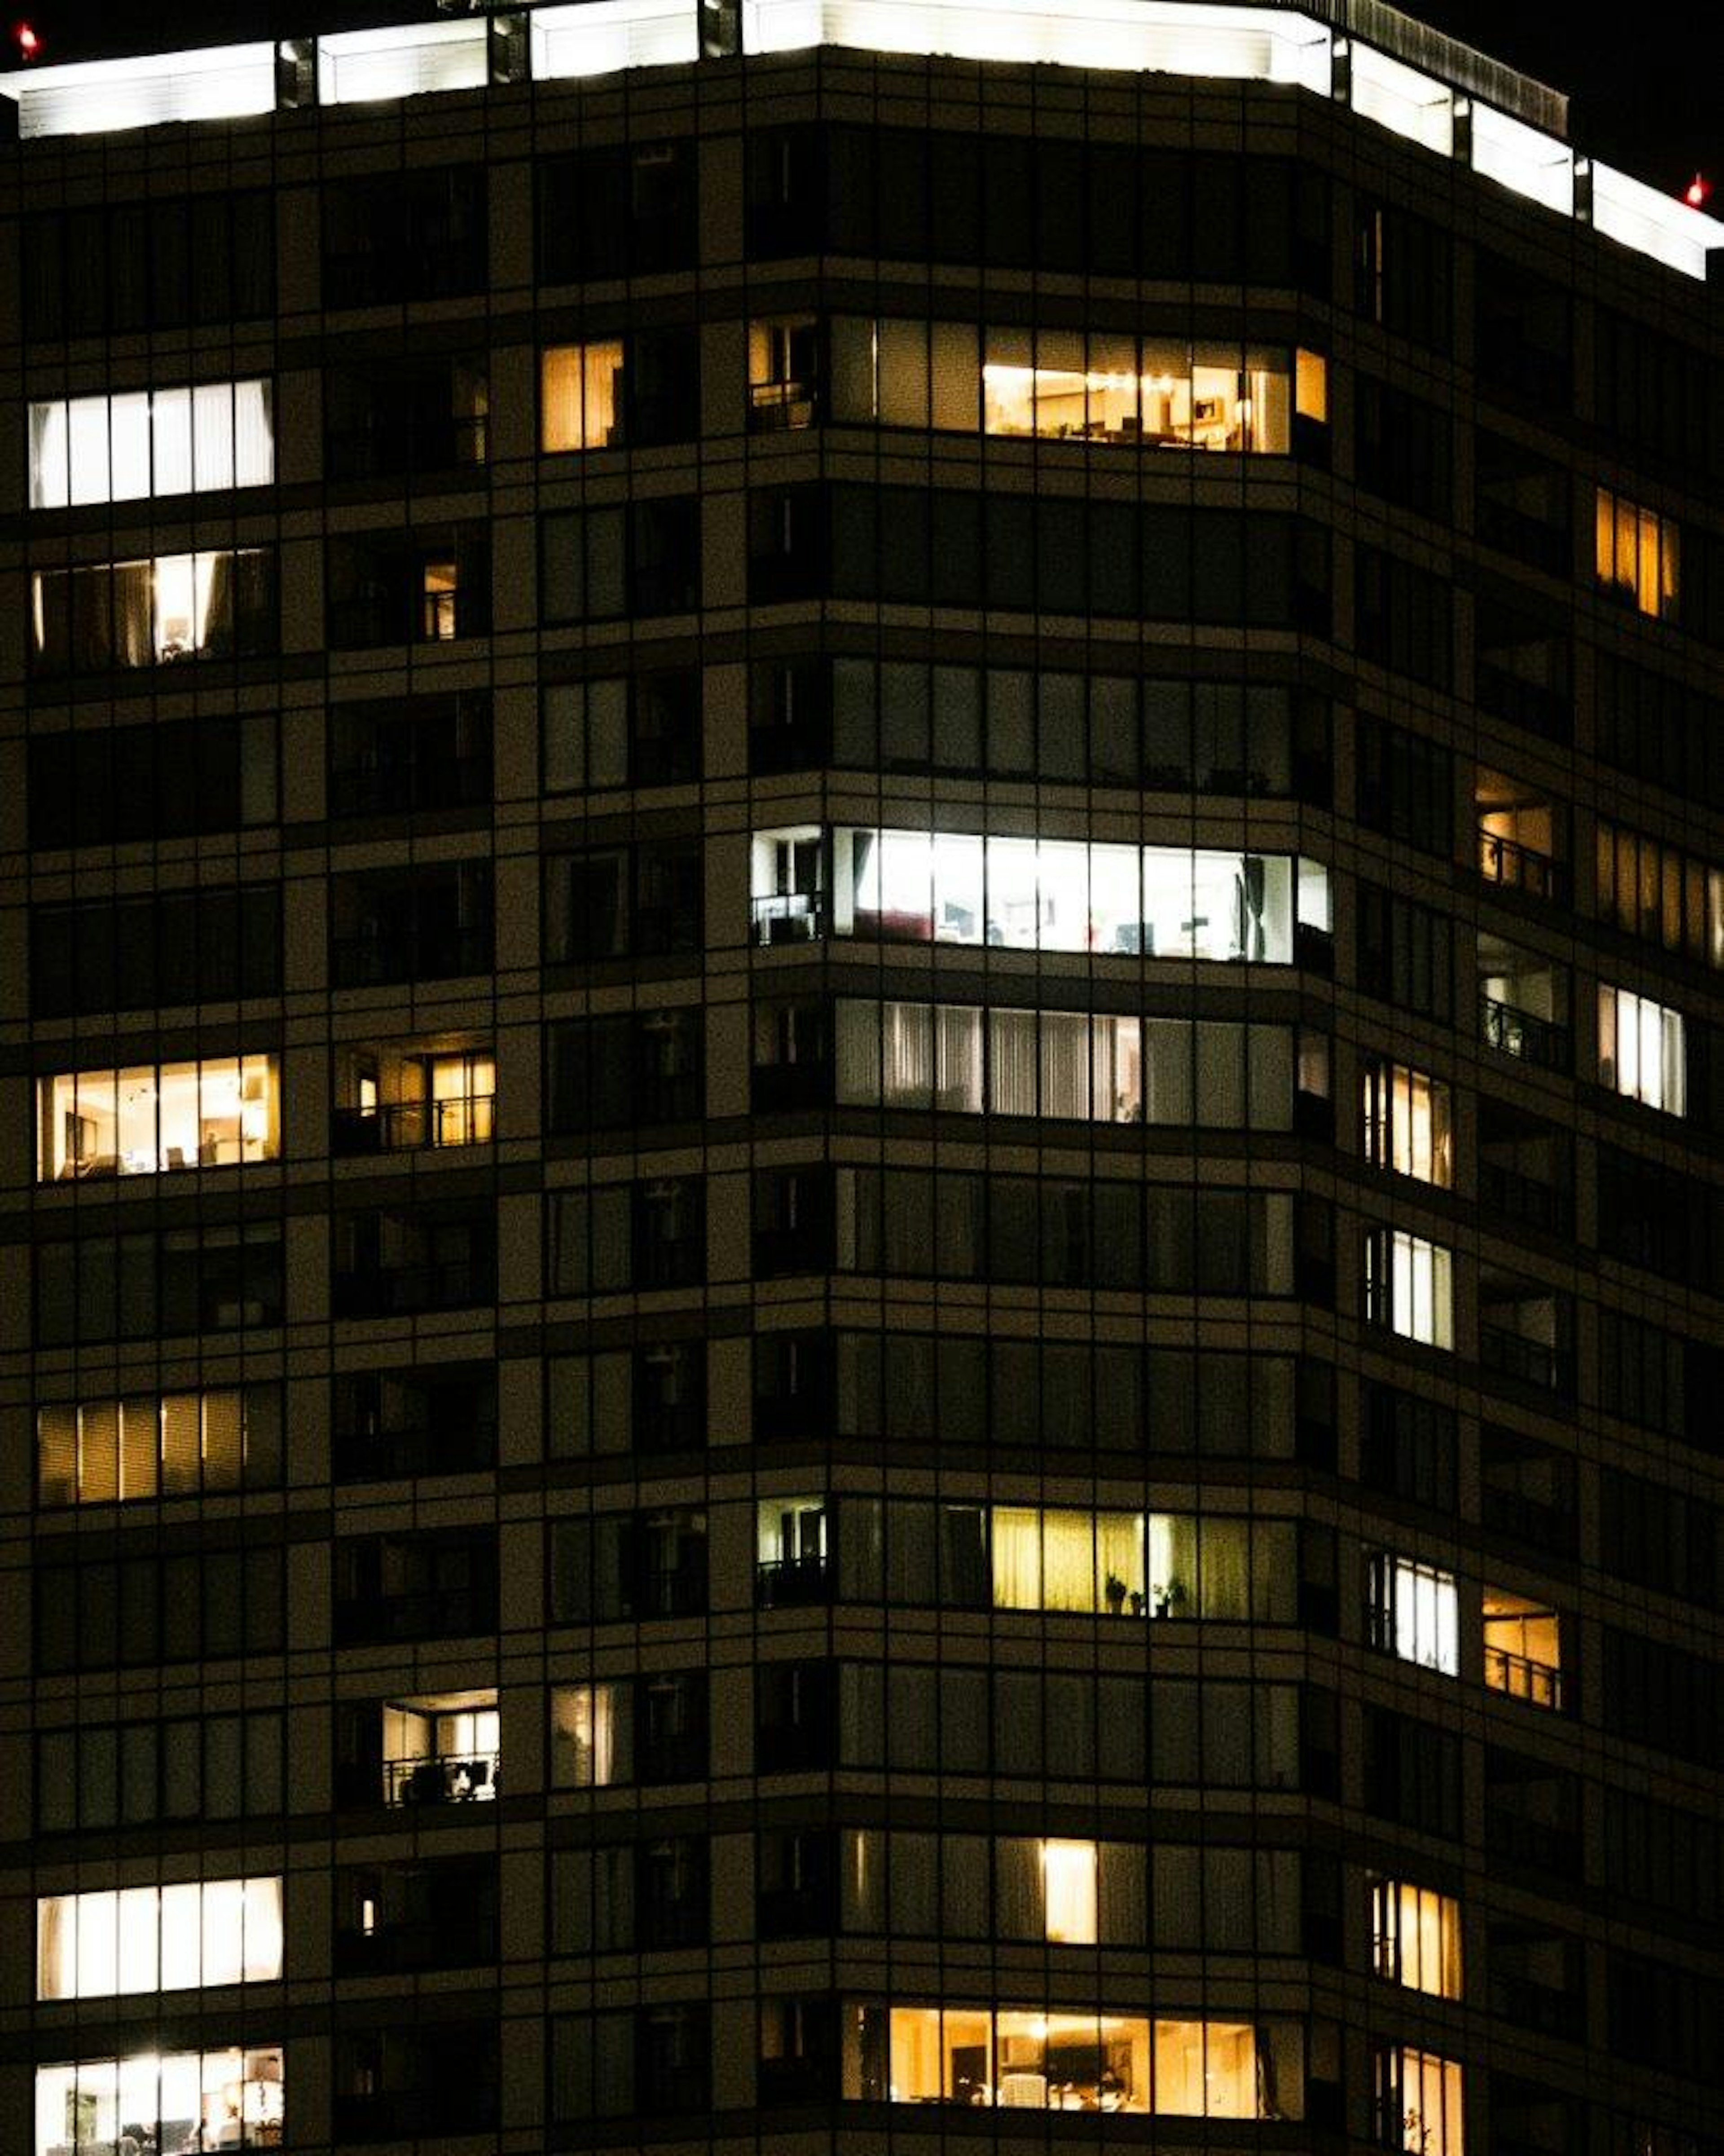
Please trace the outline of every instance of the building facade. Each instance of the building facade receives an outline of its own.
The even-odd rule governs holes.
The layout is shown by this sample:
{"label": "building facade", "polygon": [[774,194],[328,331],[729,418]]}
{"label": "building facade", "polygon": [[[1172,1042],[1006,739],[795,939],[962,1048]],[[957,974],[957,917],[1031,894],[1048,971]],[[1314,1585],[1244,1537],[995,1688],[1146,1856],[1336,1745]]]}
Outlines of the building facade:
{"label": "building facade", "polygon": [[13,76],[0,223],[0,2145],[43,2156],[409,2143],[463,2156],[608,2144],[1141,2146],[1494,2156],[1719,2156],[1724,1543],[1724,408],[1716,226],[1568,146],[1561,99],[1382,9],[711,8],[605,0]]}

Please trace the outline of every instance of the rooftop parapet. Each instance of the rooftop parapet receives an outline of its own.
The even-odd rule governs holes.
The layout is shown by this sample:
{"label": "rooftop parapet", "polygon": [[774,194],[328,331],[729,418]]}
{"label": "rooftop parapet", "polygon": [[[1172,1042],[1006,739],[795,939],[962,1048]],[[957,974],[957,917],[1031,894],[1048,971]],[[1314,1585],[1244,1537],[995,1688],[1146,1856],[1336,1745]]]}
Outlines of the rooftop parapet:
{"label": "rooftop parapet", "polygon": [[0,75],[0,96],[13,100],[23,139],[109,132],[169,123],[243,120],[285,109],[387,101],[526,80],[569,80],[736,54],[789,53],[821,46],[1207,79],[1266,80],[1298,85],[1556,213],[1588,223],[1624,246],[1697,280],[1707,277],[1709,253],[1724,245],[1724,223],[1569,147],[1564,96],[1376,0],[582,0],[582,4],[514,5],[326,35],[33,68]]}

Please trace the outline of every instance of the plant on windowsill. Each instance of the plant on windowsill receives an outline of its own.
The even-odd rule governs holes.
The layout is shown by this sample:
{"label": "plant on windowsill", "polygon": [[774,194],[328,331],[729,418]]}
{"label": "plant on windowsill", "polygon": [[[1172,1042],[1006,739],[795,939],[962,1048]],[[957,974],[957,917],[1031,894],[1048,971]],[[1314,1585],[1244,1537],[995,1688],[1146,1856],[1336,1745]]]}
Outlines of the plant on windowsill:
{"label": "plant on windowsill", "polygon": [[1105,1596],[1109,1614],[1116,1615],[1122,1613],[1127,1594],[1126,1582],[1118,1575],[1111,1572],[1106,1576],[1105,1585]]}
{"label": "plant on windowsill", "polygon": [[1152,1588],[1153,1614],[1159,1618],[1167,1618],[1180,1614],[1187,1599],[1187,1592],[1182,1582],[1174,1579],[1164,1584],[1157,1584]]}

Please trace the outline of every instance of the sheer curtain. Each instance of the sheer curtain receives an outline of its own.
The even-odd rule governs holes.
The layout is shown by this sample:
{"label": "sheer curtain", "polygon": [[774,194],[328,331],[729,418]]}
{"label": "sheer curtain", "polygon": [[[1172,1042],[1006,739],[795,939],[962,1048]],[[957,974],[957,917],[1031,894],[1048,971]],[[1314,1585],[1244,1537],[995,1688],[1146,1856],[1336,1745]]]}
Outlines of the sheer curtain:
{"label": "sheer curtain", "polygon": [[932,1106],[934,1095],[933,1007],[906,1003],[888,1003],[881,1006],[880,1097],[885,1105],[924,1107]]}
{"label": "sheer curtain", "polygon": [[1087,1121],[1090,1113],[1090,1019],[1084,1014],[1044,1012],[1040,1014],[1041,1112],[1044,1116]]}
{"label": "sheer curtain", "polygon": [[977,1006],[943,1005],[935,1007],[936,1105],[945,1108],[967,1113],[979,1113],[983,1109],[982,1010]]}
{"label": "sheer curtain", "polygon": [[837,1099],[843,1104],[877,1105],[882,1098],[882,1005],[875,1001],[844,998],[838,1002],[834,1045]]}
{"label": "sheer curtain", "polygon": [[1095,1515],[1084,1511],[1051,1509],[1042,1514],[1043,1607],[1049,1609],[1092,1612],[1101,1605],[1097,1590]]}
{"label": "sheer curtain", "polygon": [[63,399],[31,403],[29,409],[29,501],[32,509],[64,507],[69,501],[69,458],[67,406]]}
{"label": "sheer curtain", "polygon": [[997,1608],[1034,1609],[1042,1607],[1041,1517],[1034,1508],[995,1506],[991,1516],[993,1599]]}
{"label": "sheer curtain", "polygon": [[271,385],[267,380],[243,380],[233,386],[233,485],[239,486],[269,485],[274,480],[273,404]]}
{"label": "sheer curtain", "polygon": [[998,1009],[989,1012],[988,1109],[993,1114],[1033,1116],[1036,1113],[1038,1056],[1036,1014],[1034,1011]]}

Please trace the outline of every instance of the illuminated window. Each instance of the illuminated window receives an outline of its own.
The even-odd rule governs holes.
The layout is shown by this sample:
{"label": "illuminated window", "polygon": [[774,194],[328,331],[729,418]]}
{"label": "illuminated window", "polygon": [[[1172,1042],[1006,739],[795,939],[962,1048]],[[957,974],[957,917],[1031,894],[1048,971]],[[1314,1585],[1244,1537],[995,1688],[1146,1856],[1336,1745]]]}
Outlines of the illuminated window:
{"label": "illuminated window", "polygon": [[266,651],[275,639],[275,557],[269,550],[249,548],[167,556],[69,569],[38,571],[32,577],[30,637],[32,669],[46,675],[146,668],[200,657],[245,657]]}
{"label": "illuminated window", "polygon": [[1465,2156],[1462,2068],[1460,2062],[1406,2046],[1380,2050],[1374,2066],[1379,2146],[1419,2156]]}
{"label": "illuminated window", "polygon": [[284,2126],[284,2059],[280,2048],[233,2049],[196,2053],[146,2054],[38,2067],[36,2072],[33,2156],[69,2156],[72,2151],[118,2150],[128,2137],[138,2148],[178,2149],[280,2146]]}
{"label": "illuminated window", "polygon": [[91,1998],[270,1980],[280,1977],[282,1964],[282,1880],[271,1876],[47,1897],[38,1901],[38,1998],[44,2000]]}
{"label": "illuminated window", "polygon": [[622,339],[613,339],[583,344],[547,347],[541,355],[541,449],[546,454],[605,448],[621,442],[623,348]]}
{"label": "illuminated window", "polygon": [[1686,1062],[1685,1021],[1681,1013],[1627,990],[1601,983],[1598,991],[1598,1070],[1600,1083],[1624,1096],[1680,1117],[1686,1113]]}
{"label": "illuminated window", "polygon": [[1724,868],[1623,826],[1599,819],[1597,834],[1597,896],[1598,916],[1634,937],[1687,955],[1714,968],[1724,968]]}
{"label": "illuminated window", "polygon": [[1482,1602],[1485,1681],[1487,1687],[1542,1707],[1558,1710],[1562,1705],[1559,1615],[1547,1604],[1486,1586]]}
{"label": "illuminated window", "polygon": [[38,1409],[38,1497],[44,1507],[120,1502],[267,1484],[279,1479],[280,1462],[280,1394],[275,1386],[257,1386],[161,1394],[145,1394],[44,1404]]}
{"label": "illuminated window", "polygon": [[1639,613],[1657,619],[1675,619],[1680,585],[1679,531],[1674,520],[1599,487],[1596,495],[1595,564],[1599,585],[1632,604]]}
{"label": "illuminated window", "polygon": [[31,508],[58,507],[268,485],[274,478],[271,386],[259,379],[31,403],[29,409],[29,480]]}
{"label": "illuminated window", "polygon": [[495,1086],[495,1059],[489,1054],[457,1054],[431,1057],[428,1071],[430,1111],[429,1142],[435,1146],[461,1146],[489,1142],[492,1136]]}
{"label": "illuminated window", "polygon": [[495,1691],[429,1696],[387,1702],[382,1710],[383,1800],[391,1805],[493,1801],[497,1797],[500,1756],[500,1721]]}
{"label": "illuminated window", "polygon": [[1097,1845],[1093,1840],[1048,1840],[1040,1844],[1046,1938],[1050,1943],[1095,1944],[1097,1938]]}
{"label": "illuminated window", "polygon": [[1451,1676],[1459,1672],[1459,1613],[1457,1581],[1451,1573],[1384,1553],[1372,1553],[1367,1558],[1367,1620],[1371,1644],[1410,1662]]}
{"label": "illuminated window", "polygon": [[1296,926],[1327,929],[1327,871],[1289,855],[841,826],[829,834],[832,887],[828,919],[816,904],[825,866],[818,826],[757,832],[752,839],[752,891],[757,936],[763,942],[831,935],[1018,949],[1284,964],[1292,962]]}
{"label": "illuminated window", "polygon": [[252,1055],[59,1075],[38,1081],[38,1181],[49,1182],[172,1172],[274,1159],[280,1152],[279,1062],[274,1056]]}
{"label": "illuminated window", "polygon": [[814,424],[818,373],[819,327],[812,316],[784,320],[751,321],[748,331],[748,423],[751,431],[800,429]]}
{"label": "illuminated window", "polygon": [[1452,1175],[1452,1127],[1449,1086],[1423,1072],[1398,1064],[1371,1063],[1363,1073],[1364,1155],[1373,1165],[1443,1188],[1449,1187]]}
{"label": "illuminated window", "polygon": [[1403,1881],[1380,1878],[1372,1881],[1373,1964],[1377,1974],[1392,1982],[1442,1998],[1457,1999],[1462,1996],[1460,1904],[1455,1898]]}
{"label": "illuminated window", "polygon": [[553,1787],[605,1787],[632,1779],[633,1702],[631,1686],[624,1681],[554,1686],[552,1696]]}
{"label": "illuminated window", "polygon": [[1445,1248],[1404,1231],[1380,1228],[1367,1231],[1365,1245],[1365,1293],[1367,1319],[1403,1337],[1444,1349],[1453,1348],[1451,1253]]}

